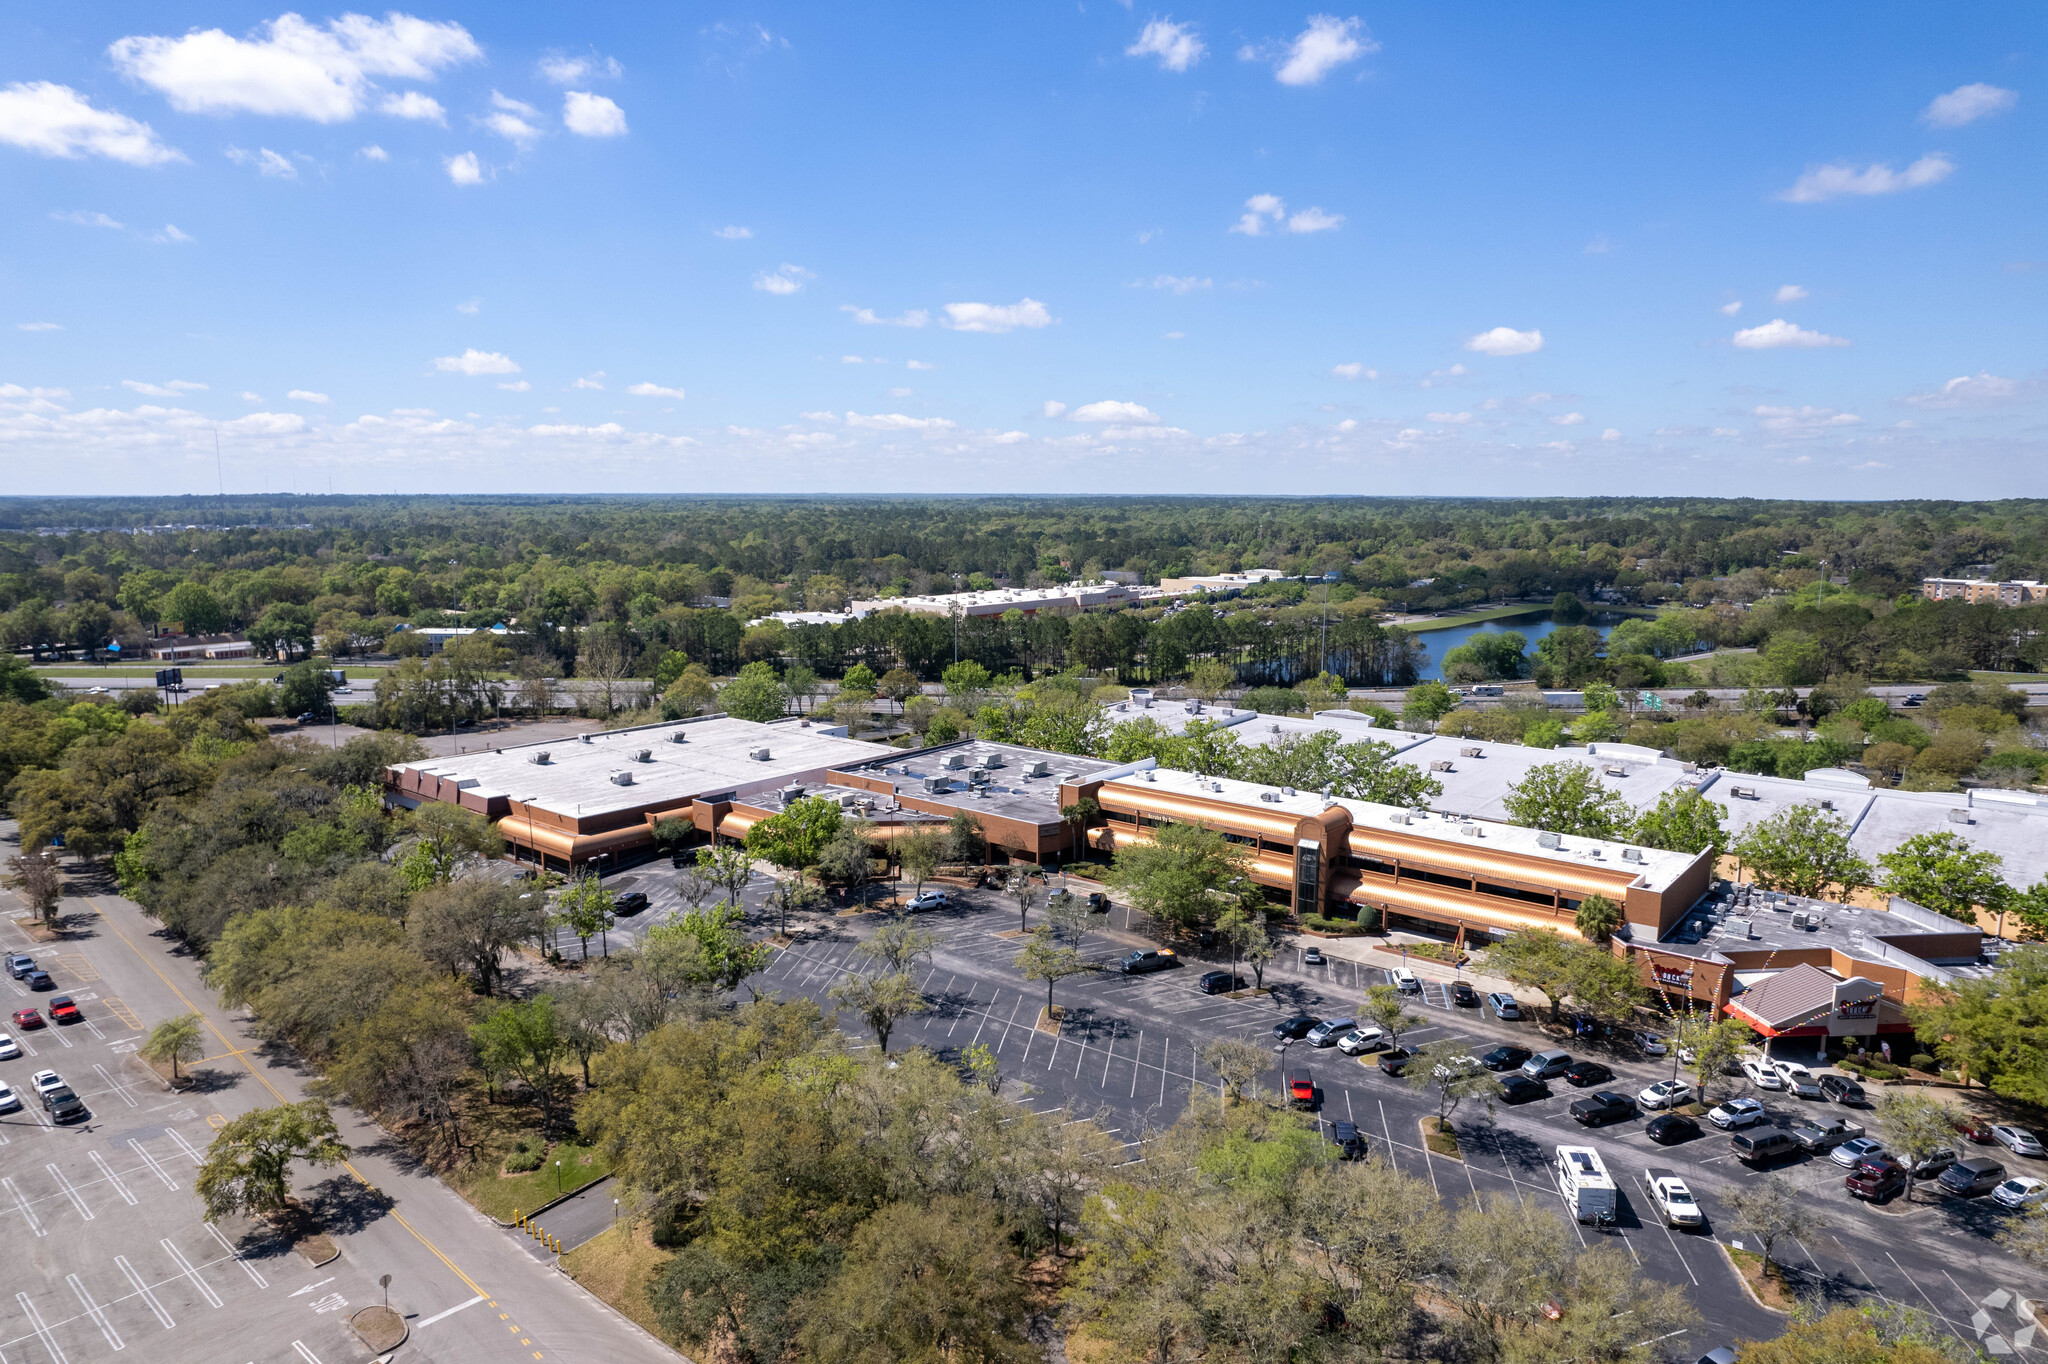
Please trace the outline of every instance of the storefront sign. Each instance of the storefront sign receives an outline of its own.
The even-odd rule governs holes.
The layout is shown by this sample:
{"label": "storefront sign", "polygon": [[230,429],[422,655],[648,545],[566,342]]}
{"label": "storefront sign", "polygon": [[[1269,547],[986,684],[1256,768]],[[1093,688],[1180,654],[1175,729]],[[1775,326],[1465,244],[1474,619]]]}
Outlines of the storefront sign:
{"label": "storefront sign", "polygon": [[1659,985],[1689,989],[1692,983],[1694,973],[1690,967],[1682,969],[1659,963],[1652,963],[1652,975]]}

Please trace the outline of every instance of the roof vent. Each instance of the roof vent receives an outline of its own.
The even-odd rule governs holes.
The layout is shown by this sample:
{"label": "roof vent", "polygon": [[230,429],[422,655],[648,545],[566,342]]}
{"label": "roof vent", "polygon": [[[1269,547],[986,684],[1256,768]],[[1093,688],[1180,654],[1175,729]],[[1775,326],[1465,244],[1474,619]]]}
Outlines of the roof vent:
{"label": "roof vent", "polygon": [[683,744],[688,742],[687,734],[682,730],[678,729],[669,736],[669,742],[676,744]]}
{"label": "roof vent", "polygon": [[537,765],[549,765],[551,762],[551,754],[544,750],[534,753],[530,759],[531,762]]}
{"label": "roof vent", "polygon": [[1972,812],[1968,809],[1959,808],[1948,810],[1947,817],[1949,822],[1961,824],[1972,824],[1974,821]]}
{"label": "roof vent", "polygon": [[1221,793],[1224,789],[1221,781],[1210,781],[1209,788],[1212,792]]}
{"label": "roof vent", "polygon": [[1554,832],[1539,832],[1538,837],[1539,847],[1550,850],[1560,850],[1562,844],[1561,835]]}
{"label": "roof vent", "polygon": [[1036,777],[1044,777],[1051,774],[1051,764],[1045,760],[1033,760],[1025,765],[1023,771],[1025,776]]}
{"label": "roof vent", "polygon": [[1604,855],[1601,849],[1597,846],[1592,846],[1587,851],[1587,856],[1594,859],[1604,859]]}
{"label": "roof vent", "polygon": [[951,770],[961,770],[968,767],[968,758],[966,754],[957,752],[945,755],[941,765],[945,768]]}
{"label": "roof vent", "polygon": [[1278,803],[1282,798],[1277,792],[1269,791],[1260,792],[1260,798],[1262,802],[1271,803]]}
{"label": "roof vent", "polygon": [[981,766],[988,769],[1000,768],[1006,765],[1004,756],[998,752],[990,752],[981,758]]}
{"label": "roof vent", "polygon": [[1271,733],[1278,734],[1282,732],[1282,727],[1279,723],[1275,722],[1270,725]]}
{"label": "roof vent", "polygon": [[1737,799],[1754,800],[1759,799],[1758,793],[1755,787],[1733,786],[1730,793],[1732,797]]}
{"label": "roof vent", "polygon": [[748,755],[751,760],[766,762],[771,760],[771,750],[766,747],[761,747],[750,750]]}
{"label": "roof vent", "polygon": [[1604,765],[1603,769],[1604,775],[1625,778],[1630,774],[1626,765],[1618,763]]}
{"label": "roof vent", "polygon": [[1289,797],[1296,795],[1296,790],[1291,786],[1282,786],[1282,795]]}
{"label": "roof vent", "polygon": [[1393,824],[1408,825],[1411,821],[1410,815],[1405,812],[1398,812],[1398,811],[1389,816],[1389,822]]}
{"label": "roof vent", "polygon": [[1819,809],[1832,811],[1834,808],[1834,801],[1830,798],[1822,798],[1817,803]]}
{"label": "roof vent", "polygon": [[614,784],[620,786],[630,786],[634,784],[633,774],[629,771],[621,771],[611,774],[609,779]]}
{"label": "roof vent", "polygon": [[1479,758],[1483,756],[1482,749],[1477,746],[1467,746],[1460,749],[1460,756],[1467,758]]}
{"label": "roof vent", "polygon": [[634,760],[641,763],[649,763],[653,761],[652,749],[639,749],[634,756]]}
{"label": "roof vent", "polygon": [[1155,772],[1151,769],[1146,769],[1143,773],[1143,777],[1146,782],[1152,782],[1156,781]]}
{"label": "roof vent", "polygon": [[1430,763],[1430,771],[1435,772],[1447,772],[1455,770],[1451,760],[1435,760]]}
{"label": "roof vent", "polygon": [[1459,832],[1462,836],[1473,837],[1484,837],[1480,827],[1476,823],[1467,822],[1460,825]]}
{"label": "roof vent", "polygon": [[585,744],[589,744],[593,741],[591,735],[587,733],[580,735],[580,741]]}
{"label": "roof vent", "polygon": [[1644,852],[1640,849],[1631,847],[1623,848],[1621,856],[1626,861],[1641,863],[1646,860]]}

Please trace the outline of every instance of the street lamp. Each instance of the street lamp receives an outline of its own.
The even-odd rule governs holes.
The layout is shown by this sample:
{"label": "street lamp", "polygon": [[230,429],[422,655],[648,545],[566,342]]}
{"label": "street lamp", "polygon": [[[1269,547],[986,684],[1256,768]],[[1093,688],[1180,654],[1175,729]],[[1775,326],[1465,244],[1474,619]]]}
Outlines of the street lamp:
{"label": "street lamp", "polygon": [[562,1178],[561,1169],[562,1163],[559,1158],[554,1163],[556,1168],[558,1187],[558,1195],[561,1191]]}

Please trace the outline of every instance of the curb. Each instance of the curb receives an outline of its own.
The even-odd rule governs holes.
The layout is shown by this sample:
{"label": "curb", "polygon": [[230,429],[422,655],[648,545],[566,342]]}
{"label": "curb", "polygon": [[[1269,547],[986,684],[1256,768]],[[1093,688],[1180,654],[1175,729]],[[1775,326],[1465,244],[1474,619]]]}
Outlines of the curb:
{"label": "curb", "polygon": [[[378,1305],[361,1309],[346,1319],[350,1332],[362,1345],[380,1359],[388,1357],[409,1339],[410,1325],[402,1315]],[[357,1326],[357,1318],[372,1312],[384,1312],[398,1319],[400,1327],[398,1339],[380,1349],[365,1337]]]}
{"label": "curb", "polygon": [[1761,1309],[1787,1318],[1791,1314],[1784,1309],[1766,1304],[1751,1286],[1740,1266],[1734,1260],[1730,1247],[1716,1239],[1715,1244],[1721,1249],[1724,1261],[1748,1298]]}
{"label": "curb", "polygon": [[[616,1178],[609,1173],[524,1213],[524,1218],[530,1220],[551,1209]],[[513,1229],[517,1224],[511,1221],[500,1219],[487,1212],[483,1214],[502,1229]]]}

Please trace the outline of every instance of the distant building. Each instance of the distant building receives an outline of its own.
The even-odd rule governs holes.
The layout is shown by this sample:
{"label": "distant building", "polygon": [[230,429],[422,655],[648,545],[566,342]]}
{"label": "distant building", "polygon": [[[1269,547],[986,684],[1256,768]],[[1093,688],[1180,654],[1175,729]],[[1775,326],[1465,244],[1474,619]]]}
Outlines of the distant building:
{"label": "distant building", "polygon": [[2048,602],[2048,585],[2038,580],[2016,580],[1996,581],[1984,578],[1925,578],[1922,583],[1922,596],[1930,600],[1962,600],[1973,604],[1986,602],[2010,606]]}
{"label": "distant building", "polygon": [[[450,644],[481,631],[473,627],[428,627],[409,631],[425,641],[427,654],[438,654]],[[503,637],[509,633],[505,626],[497,625],[481,632]]]}
{"label": "distant building", "polygon": [[153,660],[173,663],[202,660],[223,660],[256,657],[256,647],[247,641],[224,635],[195,637],[187,636],[167,636],[150,642],[149,653]]}
{"label": "distant building", "polygon": [[1159,586],[1159,595],[1176,596],[1205,591],[1211,595],[1236,595],[1251,586],[1287,576],[1281,570],[1261,568],[1232,573],[1163,578]]}
{"label": "distant building", "polygon": [[851,614],[864,617],[877,611],[893,609],[929,615],[998,616],[1014,610],[1030,615],[1045,610],[1076,610],[1089,607],[1125,605],[1139,601],[1138,591],[1118,583],[1091,583],[1039,589],[1010,589],[853,601],[849,607]]}

